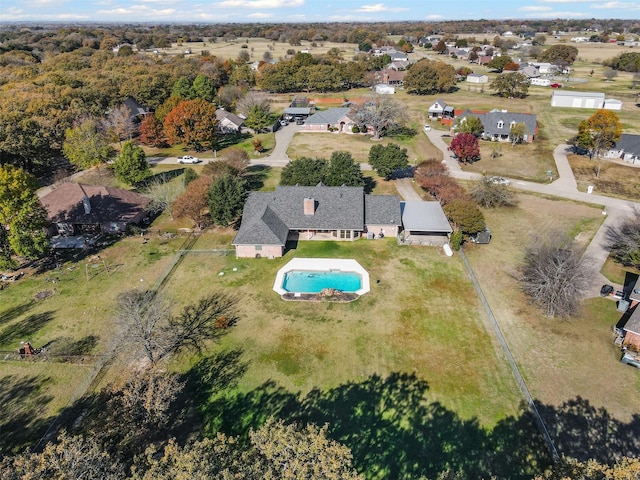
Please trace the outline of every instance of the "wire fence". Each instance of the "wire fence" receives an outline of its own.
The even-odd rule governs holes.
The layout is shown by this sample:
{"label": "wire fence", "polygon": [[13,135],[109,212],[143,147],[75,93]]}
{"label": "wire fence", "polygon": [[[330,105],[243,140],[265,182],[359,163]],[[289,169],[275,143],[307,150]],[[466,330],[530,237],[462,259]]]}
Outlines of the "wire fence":
{"label": "wire fence", "polygon": [[545,440],[552,458],[556,461],[560,457],[552,438],[540,414],[513,356],[501,329],[476,277],[467,258],[462,249],[459,252],[462,258],[469,276],[472,281],[478,296],[484,308],[494,333],[511,368],[513,375],[520,390],[531,412],[534,416],[539,429]]}

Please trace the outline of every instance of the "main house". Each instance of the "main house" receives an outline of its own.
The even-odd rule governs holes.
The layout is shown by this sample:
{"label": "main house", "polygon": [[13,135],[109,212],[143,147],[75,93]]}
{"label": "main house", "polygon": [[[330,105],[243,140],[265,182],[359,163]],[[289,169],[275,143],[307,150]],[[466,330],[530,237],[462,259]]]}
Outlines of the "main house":
{"label": "main house", "polygon": [[511,128],[520,122],[526,126],[525,133],[522,139],[523,142],[532,142],[537,134],[537,118],[535,114],[529,114],[509,112],[504,110],[494,110],[484,113],[475,113],[468,110],[460,115],[456,120],[456,125],[460,122],[464,122],[466,117],[470,116],[474,116],[479,118],[483,126],[482,138],[485,140],[502,141],[511,141]]}
{"label": "main house", "polygon": [[245,203],[240,227],[232,243],[236,247],[236,257],[281,257],[284,253],[287,240],[309,240],[314,239],[352,241],[360,238],[364,235],[372,236],[397,236],[401,225],[400,201],[398,195],[365,195],[363,187],[331,187],[320,184],[314,187],[302,186],[278,186],[274,192],[251,192]]}
{"label": "main house", "polygon": [[[304,131],[313,131],[324,132],[331,131],[349,133],[353,133],[354,127],[358,127],[356,122],[349,117],[350,107],[337,107],[318,112],[308,117],[303,126]],[[358,128],[358,132],[361,130]]]}

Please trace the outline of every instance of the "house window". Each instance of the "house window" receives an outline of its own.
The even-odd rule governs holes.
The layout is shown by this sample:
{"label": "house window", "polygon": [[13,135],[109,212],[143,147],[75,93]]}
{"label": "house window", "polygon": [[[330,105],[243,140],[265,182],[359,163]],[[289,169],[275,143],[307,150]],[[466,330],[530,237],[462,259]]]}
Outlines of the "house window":
{"label": "house window", "polygon": [[497,128],[502,129],[504,127],[504,123],[501,119],[497,124]]}
{"label": "house window", "polygon": [[263,247],[262,245],[255,245],[255,251],[262,251]]}
{"label": "house window", "polygon": [[516,123],[517,122],[513,121],[510,123],[510,128],[513,129],[515,127]]}
{"label": "house window", "polygon": [[339,230],[339,238],[342,239],[351,239],[351,230]]}

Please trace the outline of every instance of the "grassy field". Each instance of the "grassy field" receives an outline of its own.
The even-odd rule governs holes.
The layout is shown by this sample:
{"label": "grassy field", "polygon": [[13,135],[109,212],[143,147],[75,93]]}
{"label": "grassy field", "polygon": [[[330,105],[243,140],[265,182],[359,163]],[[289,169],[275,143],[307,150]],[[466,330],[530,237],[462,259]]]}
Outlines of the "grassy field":
{"label": "grassy field", "polygon": [[357,47],[355,44],[337,43],[322,41],[316,42],[315,47],[308,41],[303,41],[297,46],[292,46],[288,43],[273,41],[262,38],[239,38],[232,40],[220,38],[211,38],[204,42],[184,42],[172,44],[170,48],[164,49],[159,49],[159,55],[185,55],[185,50],[191,50],[190,56],[201,55],[204,50],[215,56],[226,59],[236,59],[242,51],[246,50],[250,56],[250,62],[263,60],[263,55],[267,52],[273,59],[284,58],[288,55],[287,51],[292,49],[297,52],[304,50],[314,55],[326,54],[331,48],[337,48],[345,59],[351,59]]}
{"label": "grassy field", "polygon": [[597,193],[637,201],[640,199],[640,168],[625,165],[617,163],[610,162],[605,159],[600,160],[600,176],[596,178],[595,173],[598,168],[598,159],[590,160],[588,156],[570,155],[568,158],[578,184],[579,190],[586,191],[588,185],[592,185]]}
{"label": "grassy field", "polygon": [[[620,351],[612,344],[611,328],[621,318],[613,301],[599,298],[588,300],[575,319],[570,321],[546,318],[538,311],[527,304],[527,300],[514,281],[524,248],[542,232],[560,228],[586,246],[602,221],[600,209],[528,195],[519,194],[519,207],[511,211],[493,210],[484,212],[493,234],[492,244],[479,246],[469,245],[466,251],[469,259],[534,396],[542,402],[558,405],[564,401],[579,396],[588,400],[595,406],[605,408],[610,414],[628,421],[637,411],[637,395],[640,390],[640,378],[635,370],[619,363]],[[552,214],[561,211],[562,215]]]}
{"label": "grassy field", "polygon": [[[400,247],[392,239],[378,242],[362,241],[354,243],[304,242],[282,259],[259,261],[221,257],[187,256],[166,285],[166,293],[178,296],[177,302],[193,298],[219,288],[234,292],[241,300],[241,321],[224,340],[223,346],[230,350],[241,349],[249,366],[238,387],[244,391],[256,388],[270,380],[294,393],[305,394],[315,388],[324,390],[377,375],[386,376],[395,372],[413,373],[429,383],[429,398],[438,401],[464,419],[477,418],[484,426],[491,426],[501,419],[516,412],[519,398],[503,360],[496,352],[479,316],[476,300],[472,297],[461,297],[455,292],[470,288],[459,258],[448,258],[437,250]],[[373,290],[356,302],[347,304],[283,302],[272,289],[277,270],[293,256],[355,258],[370,272]]]}

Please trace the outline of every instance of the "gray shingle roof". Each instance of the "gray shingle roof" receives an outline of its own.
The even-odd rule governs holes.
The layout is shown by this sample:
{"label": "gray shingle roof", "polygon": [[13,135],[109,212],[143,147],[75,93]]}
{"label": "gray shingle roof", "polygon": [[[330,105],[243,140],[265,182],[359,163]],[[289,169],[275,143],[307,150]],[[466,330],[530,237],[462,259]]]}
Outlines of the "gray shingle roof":
{"label": "gray shingle roof", "polygon": [[396,195],[365,195],[365,221],[366,225],[401,225],[400,198]]}
{"label": "gray shingle roof", "polygon": [[351,108],[343,107],[339,107],[337,108],[331,108],[325,111],[321,111],[314,114],[307,118],[304,124],[311,125],[323,125],[336,124],[348,114]]}
{"label": "gray shingle roof", "polygon": [[[319,185],[314,187],[298,186],[285,186],[277,187],[275,192],[251,192],[245,203],[240,229],[232,243],[233,245],[266,244],[284,245],[289,230],[364,230],[364,192],[362,187],[331,187]],[[305,215],[303,209],[305,198],[312,198],[316,201],[314,215]]]}
{"label": "gray shingle roof", "polygon": [[402,223],[405,230],[417,232],[436,232],[451,233],[452,229],[439,202],[435,201],[413,201],[409,202],[402,202],[401,206],[402,210]]}
{"label": "gray shingle roof", "polygon": [[640,157],[640,135],[630,134],[622,134],[620,138],[616,143],[615,148],[617,150],[623,150],[627,154],[632,154]]}
{"label": "gray shingle roof", "polygon": [[[536,114],[529,114],[509,112],[505,112],[497,110],[486,113],[473,113],[468,110],[460,115],[459,121],[466,116],[475,116],[479,118],[483,126],[485,135],[509,135],[512,122],[525,124],[527,128],[525,133],[531,135],[536,133],[537,119]],[[502,127],[499,127],[500,122],[502,122]]]}

